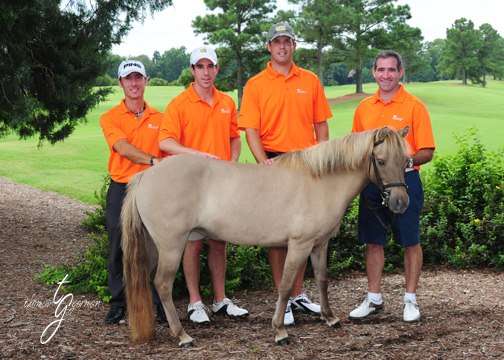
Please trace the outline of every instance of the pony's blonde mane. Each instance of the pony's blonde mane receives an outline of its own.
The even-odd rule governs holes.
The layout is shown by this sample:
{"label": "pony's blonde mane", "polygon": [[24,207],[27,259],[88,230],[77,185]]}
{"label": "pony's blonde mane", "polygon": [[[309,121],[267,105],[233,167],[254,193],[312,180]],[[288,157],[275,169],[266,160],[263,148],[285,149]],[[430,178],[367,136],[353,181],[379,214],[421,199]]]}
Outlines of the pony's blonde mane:
{"label": "pony's blonde mane", "polygon": [[[304,150],[286,153],[276,158],[274,164],[278,166],[307,171],[314,177],[318,177],[341,170],[349,171],[358,169],[363,163],[369,159],[372,153],[375,142],[381,139],[385,142],[393,144],[400,148],[406,153],[406,147],[398,134],[394,131],[388,128],[383,128],[362,132],[349,134],[342,138],[334,139],[318,144]],[[392,136],[395,132],[396,136]]]}

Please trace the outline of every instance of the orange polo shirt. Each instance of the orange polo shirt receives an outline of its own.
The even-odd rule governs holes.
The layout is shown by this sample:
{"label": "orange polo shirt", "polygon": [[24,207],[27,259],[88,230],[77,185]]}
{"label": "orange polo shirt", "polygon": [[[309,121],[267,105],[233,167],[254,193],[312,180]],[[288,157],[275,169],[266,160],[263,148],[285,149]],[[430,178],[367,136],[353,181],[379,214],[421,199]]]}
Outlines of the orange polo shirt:
{"label": "orange polo shirt", "polygon": [[282,152],[303,149],[317,143],[313,125],[327,120],[332,116],[322,85],[316,75],[293,64],[288,75],[284,76],[273,69],[270,62],[264,70],[249,80],[245,87],[238,122],[239,128],[257,128],[265,151]]}
{"label": "orange polo shirt", "polygon": [[128,110],[123,100],[120,104],[114,107],[102,115],[100,119],[100,124],[109,147],[110,151],[110,155],[108,165],[108,170],[112,180],[121,183],[127,183],[133,175],[151,166],[147,164],[137,164],[122,156],[113,149],[113,145],[119,140],[124,139],[137,148],[156,157],[160,157],[162,153],[159,148],[158,141],[158,135],[159,129],[162,119],[162,113],[151,107],[149,107],[146,103],[144,113],[141,119],[137,119],[135,115]]}
{"label": "orange polo shirt", "polygon": [[231,138],[239,137],[239,133],[237,125],[237,113],[234,101],[227,95],[213,88],[213,104],[210,105],[199,97],[191,84],[185,91],[180,94],[170,102],[165,111],[159,135],[159,142],[168,138],[173,138],[182,145],[197,150],[215,155],[224,160],[231,160]]}
{"label": "orange polo shirt", "polygon": [[406,91],[401,84],[399,89],[392,99],[386,103],[381,100],[379,96],[379,90],[373,95],[361,101],[355,112],[352,131],[357,132],[379,128],[385,126],[389,126],[395,129],[400,129],[409,126],[410,128],[406,139],[410,146],[413,154],[424,148],[435,148],[434,138],[429,114],[425,105],[417,98]]}

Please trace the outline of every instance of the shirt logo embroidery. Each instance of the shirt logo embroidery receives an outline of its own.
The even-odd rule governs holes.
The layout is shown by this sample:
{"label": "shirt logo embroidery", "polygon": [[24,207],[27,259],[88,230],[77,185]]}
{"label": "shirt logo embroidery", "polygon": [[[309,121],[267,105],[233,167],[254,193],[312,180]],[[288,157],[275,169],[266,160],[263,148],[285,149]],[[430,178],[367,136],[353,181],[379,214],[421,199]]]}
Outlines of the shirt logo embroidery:
{"label": "shirt logo embroidery", "polygon": [[227,108],[221,108],[220,111],[221,113],[226,114],[230,114],[231,112],[231,110]]}
{"label": "shirt logo embroidery", "polygon": [[158,129],[159,127],[160,126],[150,123],[148,123],[147,127],[150,129]]}
{"label": "shirt logo embroidery", "polygon": [[400,116],[395,114],[392,116],[392,120],[399,121],[403,121],[403,118]]}
{"label": "shirt logo embroidery", "polygon": [[296,88],[296,93],[299,94],[305,94],[308,92],[305,90],[300,88]]}

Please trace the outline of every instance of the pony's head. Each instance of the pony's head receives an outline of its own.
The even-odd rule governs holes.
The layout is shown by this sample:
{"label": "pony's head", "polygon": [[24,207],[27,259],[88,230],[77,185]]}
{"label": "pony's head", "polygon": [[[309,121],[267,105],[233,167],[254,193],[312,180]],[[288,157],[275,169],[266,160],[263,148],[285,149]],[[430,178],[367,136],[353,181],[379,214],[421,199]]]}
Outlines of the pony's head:
{"label": "pony's head", "polygon": [[373,149],[371,155],[369,169],[370,180],[379,188],[382,194],[383,204],[389,208],[393,213],[404,213],[409,205],[409,197],[407,193],[407,187],[404,180],[405,174],[405,169],[409,159],[407,145],[404,139],[409,130],[408,126],[396,132],[388,126],[374,131],[373,142]]}

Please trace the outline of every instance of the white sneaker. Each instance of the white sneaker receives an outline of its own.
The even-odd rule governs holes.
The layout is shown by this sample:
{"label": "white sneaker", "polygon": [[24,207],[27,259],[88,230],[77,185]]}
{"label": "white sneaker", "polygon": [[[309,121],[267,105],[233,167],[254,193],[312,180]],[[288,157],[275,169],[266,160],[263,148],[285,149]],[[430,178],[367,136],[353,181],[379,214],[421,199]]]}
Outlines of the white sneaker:
{"label": "white sneaker", "polygon": [[360,320],[364,319],[369,316],[380,312],[383,311],[384,306],[382,302],[382,304],[376,304],[370,301],[367,296],[364,300],[357,308],[350,312],[349,317],[350,320]]}
{"label": "white sneaker", "polygon": [[247,310],[236,305],[228,298],[224,298],[221,302],[217,303],[214,302],[212,306],[212,310],[214,314],[223,313],[231,317],[235,318],[239,318],[248,316],[249,314]]}
{"label": "white sneaker", "polygon": [[419,305],[415,302],[408,300],[404,302],[403,319],[406,322],[414,322],[419,321],[421,316],[420,314]]}
{"label": "white sneaker", "polygon": [[210,321],[208,314],[208,310],[206,306],[201,302],[203,301],[198,301],[198,302],[191,304],[188,305],[188,307],[187,311],[189,319],[193,322],[199,324],[209,323]]}
{"label": "white sneaker", "polygon": [[290,300],[292,304],[295,311],[300,311],[314,315],[320,315],[320,305],[312,302],[305,293],[302,293],[294,298],[290,298]]}
{"label": "white sneaker", "polygon": [[287,304],[284,316],[284,326],[287,326],[294,325],[294,318],[293,314],[291,301],[289,300]]}

